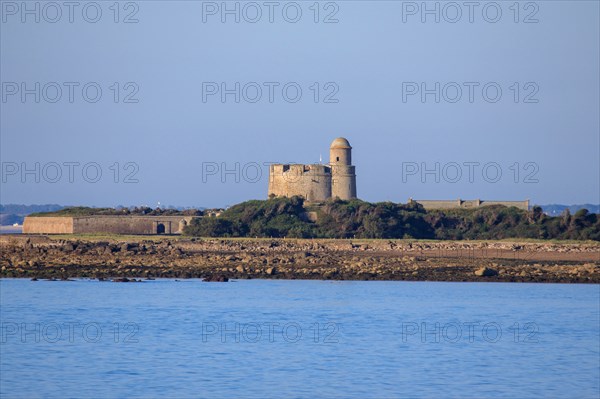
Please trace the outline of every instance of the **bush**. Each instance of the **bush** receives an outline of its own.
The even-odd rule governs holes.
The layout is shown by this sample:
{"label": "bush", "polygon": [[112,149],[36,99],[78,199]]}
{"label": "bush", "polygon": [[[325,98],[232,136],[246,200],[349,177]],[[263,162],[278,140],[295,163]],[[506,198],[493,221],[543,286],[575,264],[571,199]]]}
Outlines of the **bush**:
{"label": "bush", "polygon": [[426,210],[418,203],[398,204],[390,202],[370,203],[356,199],[345,201],[339,199],[328,201],[313,209],[319,215],[316,222],[307,221],[303,198],[299,197],[286,198],[274,198],[264,201],[253,200],[236,205],[223,212],[219,218],[209,218],[195,219],[185,230],[186,234],[201,236],[226,237],[233,236],[246,237],[345,238],[374,238],[397,239],[401,238],[458,240],[465,239],[541,238],[554,239],[585,239],[600,240],[600,221],[596,214],[591,214],[586,210],[580,210],[574,216],[547,217],[538,206],[529,211],[498,205],[470,209]]}
{"label": "bush", "polygon": [[184,227],[184,234],[200,236],[223,237],[229,237],[233,235],[233,225],[230,221],[214,217],[193,218],[189,225]]}

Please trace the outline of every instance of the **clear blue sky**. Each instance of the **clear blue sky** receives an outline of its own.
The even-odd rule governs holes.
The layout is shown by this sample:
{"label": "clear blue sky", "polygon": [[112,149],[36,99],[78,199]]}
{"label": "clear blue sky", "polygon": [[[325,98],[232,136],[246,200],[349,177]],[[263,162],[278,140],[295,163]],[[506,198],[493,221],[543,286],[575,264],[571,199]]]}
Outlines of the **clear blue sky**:
{"label": "clear blue sky", "polygon": [[[71,23],[66,5],[59,12],[40,3],[40,23],[21,9],[21,2],[2,2],[1,48],[2,101],[0,115],[2,172],[1,203],[53,203],[103,206],[148,204],[218,207],[267,196],[268,162],[312,163],[328,159],[329,142],[342,135],[352,143],[359,198],[371,201],[419,199],[530,199],[536,204],[600,202],[599,3],[595,1],[561,1],[521,2],[517,16],[513,1],[501,1],[499,21],[494,7],[452,8],[445,2],[427,2],[432,9],[439,3],[440,23],[433,14],[422,14],[421,2],[377,1],[320,2],[316,24],[314,2],[275,3],[271,23],[267,5],[239,1],[240,23],[234,23],[235,15],[221,14],[221,2],[161,1],[122,2],[118,17],[111,2],[99,2],[103,16],[94,24],[96,9],[74,8]],[[102,89],[102,97],[95,103],[84,100],[81,87],[93,81]],[[235,94],[210,94],[224,82],[230,90],[240,81],[240,103],[235,103]],[[439,81],[439,104],[433,93],[421,98],[421,83],[434,90]],[[86,179],[94,181],[96,166],[103,171],[99,181],[91,184],[82,177],[82,166],[88,164]],[[207,174],[216,166],[235,170],[224,176]],[[435,172],[421,177],[422,166],[433,170],[439,162],[439,183]],[[125,96],[136,91],[137,103],[124,103]],[[297,86],[303,90],[300,100],[292,102]],[[55,104],[56,84],[62,87],[62,96]],[[95,84],[88,87],[88,101],[94,98]],[[492,102],[497,86],[503,91],[497,102]],[[123,183],[130,171],[137,183]],[[262,177],[256,179],[256,163],[262,166]],[[255,103],[257,85],[262,88],[262,97]],[[34,93],[22,96],[22,83]],[[119,99],[115,102],[115,82],[119,82]],[[21,177],[22,166],[35,171]],[[73,103],[66,82],[73,82]],[[469,163],[474,161],[472,182],[469,177]],[[138,23],[122,23],[125,18],[137,19]],[[269,102],[269,84],[273,89],[273,102]],[[461,167],[462,177],[456,177],[456,165]],[[120,174],[115,177],[115,163],[119,162]],[[459,86],[463,96],[454,103]],[[62,176],[56,177],[56,165],[60,165]],[[253,4],[261,5],[260,19]],[[293,24],[298,7],[302,16]],[[481,91],[487,83],[487,101]],[[473,102],[469,98],[469,84],[473,89]],[[498,167],[503,174],[495,183]],[[281,90],[289,82],[287,96]]]}

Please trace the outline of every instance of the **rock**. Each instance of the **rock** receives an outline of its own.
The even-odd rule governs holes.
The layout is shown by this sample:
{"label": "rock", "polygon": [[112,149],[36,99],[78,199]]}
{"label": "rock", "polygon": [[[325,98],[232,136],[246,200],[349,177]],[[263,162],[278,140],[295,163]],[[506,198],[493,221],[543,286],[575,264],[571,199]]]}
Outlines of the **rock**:
{"label": "rock", "polygon": [[183,251],[179,248],[176,247],[176,248],[171,249],[170,252],[171,255],[179,256],[183,255]]}
{"label": "rock", "polygon": [[266,269],[266,274],[268,275],[272,275],[276,274],[276,269],[275,267],[271,267]]}
{"label": "rock", "polygon": [[239,272],[240,273],[245,273],[245,268],[242,266],[237,266],[235,270]]}
{"label": "rock", "polygon": [[227,277],[221,274],[214,274],[216,275],[211,275],[203,279],[204,282],[228,282],[229,280]]}
{"label": "rock", "polygon": [[487,277],[496,276],[498,275],[498,271],[497,270],[486,267],[484,267],[475,271],[475,275],[478,276]]}
{"label": "rock", "polygon": [[127,251],[131,251],[137,249],[139,245],[136,243],[127,242],[122,244],[121,244],[120,248],[122,252]]}
{"label": "rock", "polygon": [[66,252],[70,252],[75,250],[76,246],[77,245],[70,243],[68,243],[63,246],[63,250]]}

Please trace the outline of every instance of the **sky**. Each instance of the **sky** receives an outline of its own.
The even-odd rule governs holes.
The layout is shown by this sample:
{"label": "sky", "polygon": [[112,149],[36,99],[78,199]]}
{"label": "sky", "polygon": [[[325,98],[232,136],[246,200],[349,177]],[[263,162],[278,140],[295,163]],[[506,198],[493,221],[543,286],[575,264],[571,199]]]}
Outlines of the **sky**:
{"label": "sky", "polygon": [[225,207],[250,199],[267,199],[269,163],[327,163],[329,145],[335,137],[345,136],[352,145],[359,198],[369,201],[405,202],[409,199],[436,199],[531,200],[532,204],[600,203],[600,41],[599,1],[471,2],[336,1],[256,2],[149,1],[50,2],[1,0],[0,35],[0,154],[2,165],[0,203],[106,206],[124,205]]}

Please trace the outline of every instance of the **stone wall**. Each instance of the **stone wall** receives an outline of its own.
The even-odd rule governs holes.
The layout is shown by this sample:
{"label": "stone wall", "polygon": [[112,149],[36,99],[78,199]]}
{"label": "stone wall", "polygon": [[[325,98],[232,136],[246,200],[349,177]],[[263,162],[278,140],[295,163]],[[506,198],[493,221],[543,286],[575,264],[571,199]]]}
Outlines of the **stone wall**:
{"label": "stone wall", "polygon": [[460,199],[454,200],[415,200],[409,199],[420,204],[426,209],[444,209],[467,208],[476,208],[481,206],[498,205],[503,205],[509,207],[513,206],[523,210],[529,210],[529,200],[521,201],[510,201],[464,200]]}
{"label": "stone wall", "polygon": [[24,218],[23,229],[23,234],[73,234],[73,217],[28,217],[30,216]]}
{"label": "stone wall", "polygon": [[150,235],[159,234],[181,234],[183,227],[191,221],[194,217],[184,216],[99,216],[77,217],[26,217],[24,224],[23,233],[30,234],[93,234],[97,233],[114,234]]}
{"label": "stone wall", "polygon": [[290,197],[296,195],[304,197],[308,202],[315,202],[324,201],[331,197],[331,167],[318,164],[307,165],[299,164],[274,164],[270,165],[269,182],[269,188],[268,193],[269,197],[276,196]]}

